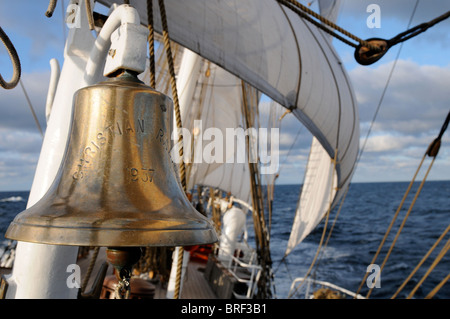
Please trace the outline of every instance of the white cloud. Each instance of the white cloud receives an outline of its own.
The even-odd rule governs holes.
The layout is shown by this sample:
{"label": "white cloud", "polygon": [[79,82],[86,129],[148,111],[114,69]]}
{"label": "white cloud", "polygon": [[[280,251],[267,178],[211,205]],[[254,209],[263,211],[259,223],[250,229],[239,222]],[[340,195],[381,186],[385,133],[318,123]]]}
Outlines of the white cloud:
{"label": "white cloud", "polygon": [[[450,82],[450,66],[444,67],[429,65],[420,65],[412,61],[399,60],[397,64],[386,93],[375,123],[377,130],[390,131],[418,136],[422,134],[428,134],[438,131],[449,109],[450,93],[448,89]],[[371,122],[382,93],[383,89],[392,66],[392,62],[373,68],[357,67],[349,73],[354,85],[360,108],[360,116],[362,127],[367,123]]]}
{"label": "white cloud", "polygon": [[[0,118],[0,191],[7,190],[28,190],[31,186],[43,139],[38,129],[20,84],[15,88],[11,90],[1,89],[0,100],[1,115]],[[49,76],[48,72],[38,72],[30,74],[24,73],[22,76],[22,81],[28,94],[43,131],[45,132],[46,125],[44,112],[47,90]]]}
{"label": "white cloud", "polygon": [[[410,135],[402,136],[398,136],[389,133],[385,133],[381,135],[373,136],[369,137],[366,143],[365,150],[367,152],[387,152],[396,151],[392,153],[395,154],[399,152],[406,153],[411,147],[416,148],[427,144],[427,142],[431,142],[431,140],[424,137],[420,138],[415,137]],[[361,139],[361,145],[363,142],[361,137]],[[424,149],[422,153],[426,150]]]}

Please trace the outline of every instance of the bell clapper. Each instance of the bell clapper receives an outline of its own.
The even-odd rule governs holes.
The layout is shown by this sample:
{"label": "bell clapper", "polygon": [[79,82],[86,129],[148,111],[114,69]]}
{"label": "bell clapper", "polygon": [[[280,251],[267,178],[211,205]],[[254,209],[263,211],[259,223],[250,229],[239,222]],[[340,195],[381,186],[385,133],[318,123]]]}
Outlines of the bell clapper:
{"label": "bell clapper", "polygon": [[130,281],[132,272],[132,268],[139,260],[141,256],[141,248],[137,247],[107,247],[106,254],[108,262],[114,267],[118,283],[116,287],[116,297],[120,299],[128,299],[130,294]]}

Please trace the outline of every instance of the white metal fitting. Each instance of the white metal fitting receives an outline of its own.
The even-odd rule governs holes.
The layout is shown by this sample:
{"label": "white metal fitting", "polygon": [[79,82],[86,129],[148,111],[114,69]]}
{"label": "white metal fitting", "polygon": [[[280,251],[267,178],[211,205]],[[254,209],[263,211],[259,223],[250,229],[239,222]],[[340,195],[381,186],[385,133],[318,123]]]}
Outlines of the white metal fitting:
{"label": "white metal fitting", "polygon": [[141,73],[145,70],[147,53],[146,49],[147,49],[146,45],[148,36],[148,29],[141,25],[132,23],[124,23],[111,34],[111,45],[108,53],[104,70],[104,76],[107,76],[115,72],[120,69],[125,69],[139,73]]}

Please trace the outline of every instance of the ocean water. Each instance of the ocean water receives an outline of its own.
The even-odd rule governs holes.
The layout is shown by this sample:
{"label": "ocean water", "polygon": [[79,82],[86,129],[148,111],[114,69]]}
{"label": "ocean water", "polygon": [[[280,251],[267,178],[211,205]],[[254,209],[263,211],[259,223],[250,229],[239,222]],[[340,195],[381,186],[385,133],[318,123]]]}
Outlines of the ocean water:
{"label": "ocean water", "polygon": [[[407,188],[408,183],[355,183],[351,185],[327,247],[323,252],[311,276],[318,280],[327,281],[351,291],[357,290],[378,247]],[[450,181],[430,181],[425,184],[398,240],[380,276],[380,288],[374,288],[370,298],[382,299],[391,297],[441,234],[450,223]],[[317,250],[324,226],[323,222],[288,256],[282,261],[290,233],[301,185],[277,185],[275,189],[275,200],[273,204],[273,216],[271,234],[271,253],[275,275],[275,288],[276,298],[287,298],[292,280],[305,275]],[[28,192],[0,192],[0,257],[7,240],[2,240],[9,224],[16,214],[25,209],[28,198]],[[450,253],[447,253],[416,292],[414,298],[423,298],[450,272]],[[448,233],[424,264],[399,295],[398,298],[405,298],[424,275],[450,235]],[[416,183],[405,203],[380,255],[375,263],[381,264],[387,251],[419,185]],[[435,298],[450,299],[450,281],[436,294]],[[337,209],[331,214],[327,230],[331,228]],[[365,283],[360,292],[364,297],[368,290]],[[254,244],[251,228],[249,229],[249,243]]]}
{"label": "ocean water", "polygon": [[[315,279],[330,282],[351,291],[356,292],[382,240],[407,188],[409,183],[400,182],[396,183],[352,183],[335,225],[326,249],[324,250],[318,266],[312,274]],[[370,298],[391,298],[395,292],[450,223],[450,181],[431,181],[424,185],[386,264],[380,275],[380,288],[373,288]],[[274,217],[272,222],[271,251],[275,276],[277,298],[285,298],[288,294],[293,277],[304,277],[313,260],[324,228],[324,221],[282,262],[290,232],[290,226],[293,221],[300,185],[280,185],[275,188]],[[414,298],[424,298],[450,271],[450,253],[449,251],[427,278],[415,294]],[[375,263],[381,265],[420,183],[415,183]],[[409,282],[397,298],[406,298],[425,273],[450,236],[448,233],[413,278]],[[450,281],[435,296],[435,298],[450,298]],[[330,216],[327,229],[330,229],[338,209],[336,207]],[[359,294],[366,296],[368,289],[365,282]]]}

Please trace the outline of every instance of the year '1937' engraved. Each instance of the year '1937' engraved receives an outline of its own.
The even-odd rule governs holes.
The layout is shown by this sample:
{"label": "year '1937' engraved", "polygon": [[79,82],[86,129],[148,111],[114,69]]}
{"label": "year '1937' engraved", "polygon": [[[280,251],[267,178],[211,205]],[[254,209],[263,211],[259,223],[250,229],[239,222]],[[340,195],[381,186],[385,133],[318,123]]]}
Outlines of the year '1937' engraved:
{"label": "year '1937' engraved", "polygon": [[154,174],[155,174],[155,170],[150,168],[143,168],[139,169],[135,168],[128,168],[130,175],[132,181],[153,182]]}
{"label": "year '1937' engraved", "polygon": [[104,144],[106,144],[108,138],[113,138],[116,136],[123,136],[126,134],[145,133],[145,124],[144,119],[137,118],[134,122],[134,126],[128,119],[124,119],[108,125],[104,128],[102,132],[97,133],[96,139],[90,141],[87,145],[83,150],[80,157],[79,163],[76,170],[72,175],[73,179],[78,180],[82,179],[86,176],[86,172],[84,170],[90,167],[97,154],[101,149]]}

